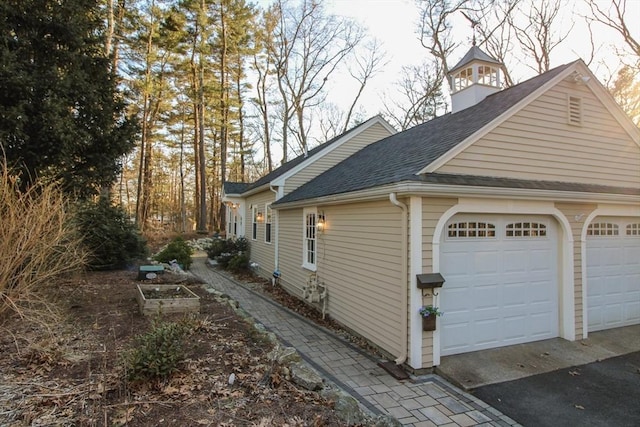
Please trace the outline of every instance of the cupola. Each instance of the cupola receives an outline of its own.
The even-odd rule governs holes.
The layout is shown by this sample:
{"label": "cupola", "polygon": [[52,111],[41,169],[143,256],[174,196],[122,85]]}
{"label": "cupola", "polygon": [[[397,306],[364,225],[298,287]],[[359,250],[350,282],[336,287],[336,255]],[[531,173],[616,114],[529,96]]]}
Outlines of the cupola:
{"label": "cupola", "polygon": [[449,72],[449,78],[451,90],[451,96],[452,112],[454,113],[477,104],[487,96],[502,90],[502,76],[504,65],[499,61],[491,57],[474,44],[466,54]]}

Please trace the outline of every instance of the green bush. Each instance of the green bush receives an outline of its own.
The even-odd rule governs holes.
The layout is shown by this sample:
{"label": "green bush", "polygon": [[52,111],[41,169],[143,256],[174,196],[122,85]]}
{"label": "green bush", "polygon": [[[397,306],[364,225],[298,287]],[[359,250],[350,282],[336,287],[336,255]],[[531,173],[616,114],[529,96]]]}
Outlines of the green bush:
{"label": "green bush", "polygon": [[249,242],[246,238],[242,237],[237,239],[217,240],[214,241],[207,250],[208,257],[216,260],[219,266],[237,273],[247,271],[249,270],[250,257]]}
{"label": "green bush", "polygon": [[241,253],[232,257],[229,261],[227,267],[231,271],[237,273],[244,272],[248,270],[250,261],[249,257],[247,253]]}
{"label": "green bush", "polygon": [[172,241],[159,253],[154,258],[158,261],[168,263],[175,259],[186,271],[191,266],[192,260],[191,256],[193,252],[192,248],[188,244],[182,237],[177,237]]}
{"label": "green bush", "polygon": [[97,202],[85,202],[78,206],[75,219],[78,229],[82,235],[84,244],[92,254],[88,263],[89,268],[95,270],[110,270],[123,268],[137,259],[145,257],[147,253],[145,241],[134,224],[128,219],[126,213],[120,208],[113,205],[108,199],[102,198]]}
{"label": "green bush", "polygon": [[151,331],[136,338],[136,347],[127,353],[126,357],[127,373],[129,380],[135,381],[167,378],[179,369],[179,364],[184,360],[186,355],[185,350],[186,338],[190,328],[186,323],[178,323],[154,321]]}

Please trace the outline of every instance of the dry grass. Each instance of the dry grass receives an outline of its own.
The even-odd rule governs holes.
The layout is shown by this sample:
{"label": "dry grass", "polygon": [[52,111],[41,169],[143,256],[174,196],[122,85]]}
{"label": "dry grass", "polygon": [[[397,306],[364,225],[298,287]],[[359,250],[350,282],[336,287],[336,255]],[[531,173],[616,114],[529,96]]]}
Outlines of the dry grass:
{"label": "dry grass", "polygon": [[81,238],[72,228],[69,221],[71,214],[64,196],[54,185],[49,184],[37,185],[25,191],[20,191],[17,184],[18,179],[3,162],[0,178],[0,258],[0,318],[11,312],[16,312],[21,318],[48,324],[55,318],[55,311],[43,292],[55,285],[57,280],[62,276],[78,270],[84,265],[86,255],[82,248]]}

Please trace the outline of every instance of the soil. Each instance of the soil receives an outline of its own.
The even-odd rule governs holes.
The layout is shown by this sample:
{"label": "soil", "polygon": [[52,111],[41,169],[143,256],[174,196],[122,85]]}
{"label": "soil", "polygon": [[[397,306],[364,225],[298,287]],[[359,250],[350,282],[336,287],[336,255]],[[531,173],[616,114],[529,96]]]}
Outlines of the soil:
{"label": "soil", "polygon": [[[228,304],[218,302],[198,284],[168,272],[144,283],[186,285],[201,297],[201,313],[189,320],[189,335],[184,346],[185,358],[179,365],[178,371],[165,378],[132,381],[124,361],[131,350],[139,346],[136,338],[158,326],[158,319],[150,319],[140,314],[135,297],[137,271],[86,272],[59,285],[55,302],[64,315],[56,324],[45,325],[14,317],[5,318],[0,326],[0,424],[4,426],[125,426],[332,426],[345,425],[332,410],[333,402],[325,400],[317,393],[304,390],[285,380],[280,367],[272,363],[266,355],[273,346],[232,311]],[[164,315],[163,322],[184,322],[184,317]],[[232,373],[236,381],[229,381]]]}

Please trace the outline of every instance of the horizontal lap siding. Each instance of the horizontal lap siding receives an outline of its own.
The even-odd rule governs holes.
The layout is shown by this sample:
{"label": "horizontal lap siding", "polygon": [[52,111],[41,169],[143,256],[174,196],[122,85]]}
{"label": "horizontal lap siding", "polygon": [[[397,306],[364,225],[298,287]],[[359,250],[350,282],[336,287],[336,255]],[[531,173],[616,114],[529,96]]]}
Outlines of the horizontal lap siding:
{"label": "horizontal lap siding", "polygon": [[[271,191],[264,191],[247,198],[246,203],[246,207],[247,211],[245,216],[246,220],[244,225],[245,231],[245,236],[250,244],[250,257],[251,261],[259,265],[258,273],[264,277],[270,278],[275,268],[275,241],[276,231],[275,210],[272,210],[272,226],[271,237],[272,243],[268,245],[265,241],[265,230],[266,210],[265,205],[274,201],[275,194]],[[262,212],[264,220],[257,223],[257,239],[252,241],[252,213],[251,206],[258,205],[258,212]]]}
{"label": "horizontal lap siding", "polygon": [[[386,201],[337,206],[317,207],[325,213],[327,227],[325,232],[318,234],[317,272],[319,280],[327,285],[329,295],[327,309],[332,318],[391,354],[396,356],[400,348],[401,307],[400,294],[402,264],[401,249],[401,210]],[[280,241],[279,252],[282,287],[299,298],[311,272],[302,267],[303,209],[280,210]]]}
{"label": "horizontal lap siding", "polygon": [[597,205],[589,204],[555,203],[556,208],[562,212],[568,220],[570,224],[573,236],[574,274],[575,319],[576,335],[576,339],[582,339],[583,317],[584,310],[583,303],[582,261],[581,238],[581,234],[585,219],[592,211],[596,209]]}
{"label": "horizontal lap siding", "polygon": [[[458,155],[436,172],[450,173],[571,182],[630,187],[640,186],[640,149],[596,97],[584,86],[577,88],[564,82],[546,93]],[[583,117],[582,126],[567,125],[567,93],[582,98]]]}
{"label": "horizontal lap siding", "polygon": [[330,152],[320,157],[314,162],[306,167],[302,170],[286,180],[284,194],[288,194],[302,185],[344,160],[367,145],[392,135],[385,127],[377,123],[358,134]]}
{"label": "horizontal lap siding", "polygon": [[405,308],[406,301],[401,301],[402,271],[401,236],[401,210],[386,201],[339,206],[334,206],[323,208],[328,226],[326,232],[321,234],[319,239],[318,272],[319,278],[329,286],[329,310],[331,317],[361,335],[391,354],[397,357],[401,344],[401,310]]}

